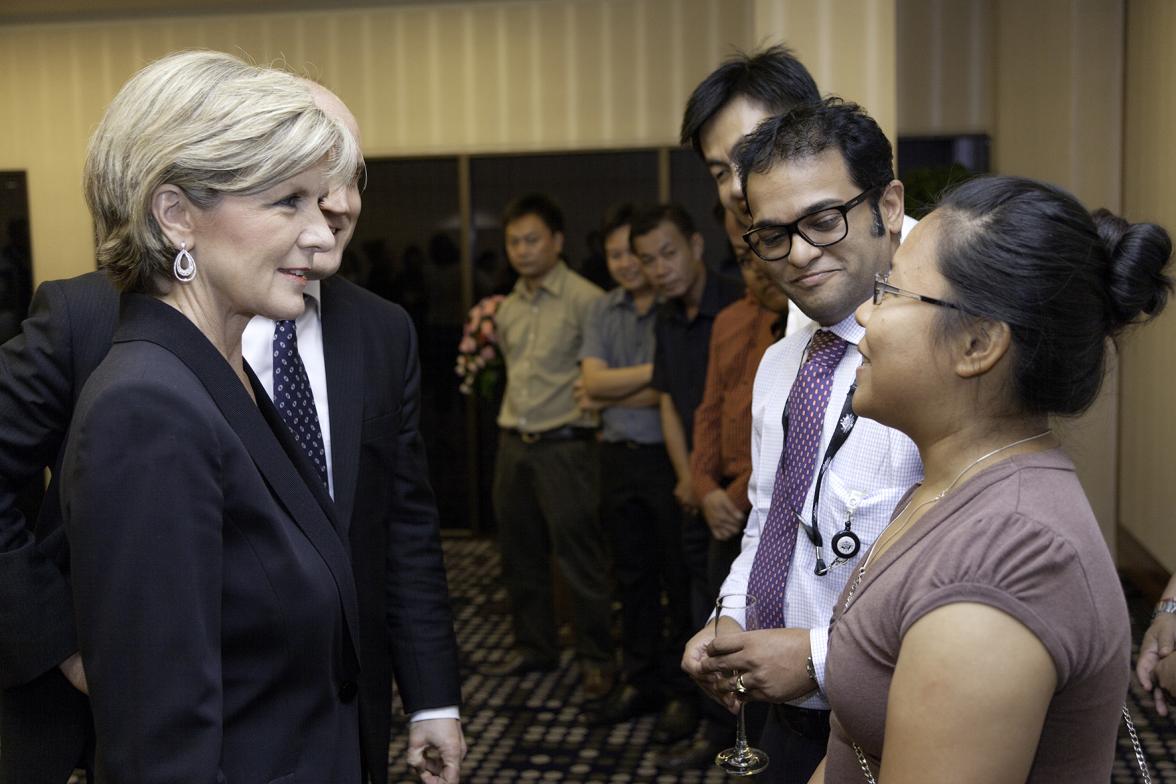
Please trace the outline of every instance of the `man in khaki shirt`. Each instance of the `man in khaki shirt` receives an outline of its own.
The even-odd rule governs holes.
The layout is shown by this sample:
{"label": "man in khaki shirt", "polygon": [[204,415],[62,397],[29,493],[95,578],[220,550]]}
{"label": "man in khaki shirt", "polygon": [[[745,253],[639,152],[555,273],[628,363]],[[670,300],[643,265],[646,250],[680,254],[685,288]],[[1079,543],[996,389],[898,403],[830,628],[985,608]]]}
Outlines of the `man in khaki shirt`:
{"label": "man in khaki shirt", "polygon": [[560,257],[563,245],[563,215],[548,197],[534,193],[513,201],[503,214],[507,256],[520,279],[496,313],[496,331],[507,369],[507,385],[498,423],[502,430],[494,482],[494,499],[505,584],[511,601],[516,650],[500,662],[483,668],[486,675],[502,676],[554,669],[559,658],[550,565],[551,552],[570,591],[584,697],[602,698],[611,687],[613,660],[609,623],[610,600],[603,537],[595,511],[598,499],[597,414],[578,408],[572,389],[579,376],[578,357],[591,305],[603,291],[568,268]]}

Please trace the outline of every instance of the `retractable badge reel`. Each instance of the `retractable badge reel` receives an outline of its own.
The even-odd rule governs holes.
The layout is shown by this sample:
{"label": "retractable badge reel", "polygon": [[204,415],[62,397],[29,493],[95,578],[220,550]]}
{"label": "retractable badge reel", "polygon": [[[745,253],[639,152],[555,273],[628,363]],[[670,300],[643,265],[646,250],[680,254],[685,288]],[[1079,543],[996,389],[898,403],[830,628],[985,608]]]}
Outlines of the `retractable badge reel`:
{"label": "retractable badge reel", "polygon": [[853,516],[862,499],[862,494],[854,490],[847,501],[847,517],[843,529],[831,538],[831,547],[838,560],[842,562],[852,559],[859,553],[861,545],[860,538],[852,531]]}

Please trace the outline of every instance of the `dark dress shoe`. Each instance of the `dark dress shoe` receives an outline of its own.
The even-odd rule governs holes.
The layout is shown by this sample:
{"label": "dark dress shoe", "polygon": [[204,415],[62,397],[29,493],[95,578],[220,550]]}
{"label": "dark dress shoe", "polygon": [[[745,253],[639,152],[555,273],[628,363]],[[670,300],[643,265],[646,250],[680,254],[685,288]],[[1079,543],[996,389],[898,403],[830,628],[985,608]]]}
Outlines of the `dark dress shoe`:
{"label": "dark dress shoe", "polygon": [[489,677],[497,677],[514,676],[537,672],[550,672],[557,669],[558,663],[552,660],[538,659],[515,652],[496,662],[485,664],[478,669],[480,673]]}
{"label": "dark dress shoe", "polygon": [[663,704],[660,695],[641,691],[631,685],[625,684],[614,689],[600,707],[594,710],[589,710],[582,714],[582,721],[589,726],[599,726],[614,725],[657,710]]}
{"label": "dark dress shoe", "polygon": [[614,681],[614,674],[612,669],[607,665],[594,662],[583,661],[580,665],[581,680],[580,689],[585,700],[594,701],[603,699],[612,692]]}
{"label": "dark dress shoe", "polygon": [[660,770],[673,772],[700,769],[708,769],[715,764],[715,758],[718,753],[732,744],[726,743],[721,743],[704,736],[695,739],[685,741],[669,748],[657,755],[656,764]]}
{"label": "dark dress shoe", "polygon": [[686,697],[675,697],[668,702],[659,717],[653,728],[653,741],[660,744],[670,744],[693,736],[699,720],[699,709],[696,698]]}

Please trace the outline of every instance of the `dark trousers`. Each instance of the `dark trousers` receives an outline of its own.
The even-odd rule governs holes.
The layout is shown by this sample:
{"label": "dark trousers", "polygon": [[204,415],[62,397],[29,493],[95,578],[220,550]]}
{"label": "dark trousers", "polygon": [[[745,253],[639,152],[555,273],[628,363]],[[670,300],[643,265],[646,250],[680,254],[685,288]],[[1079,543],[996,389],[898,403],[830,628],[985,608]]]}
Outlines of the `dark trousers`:
{"label": "dark trousers", "polygon": [[9,689],[0,694],[0,784],[65,784],[75,768],[93,769],[94,733],[88,699],[71,685],[55,667],[30,683]]}
{"label": "dark trousers", "polygon": [[710,545],[713,539],[705,520],[701,514],[688,512],[683,515],[681,550],[690,581],[691,609],[695,629],[700,629],[715,608],[716,595],[711,590],[708,565]]}
{"label": "dark trousers", "polygon": [[708,550],[708,580],[710,589],[717,600],[722,585],[729,573],[732,563],[738,556],[741,550],[742,533],[722,541],[712,538]]}
{"label": "dark trousers", "polygon": [[[622,663],[626,681],[643,692],[677,695],[693,693],[692,685],[680,666],[683,648],[694,630],[690,609],[689,582],[681,556],[681,513],[672,495],[676,478],[663,444],[603,443],[601,449],[600,519],[612,542],[614,567],[622,606]],[[664,588],[667,601],[663,611],[661,597]]]}
{"label": "dark trousers", "polygon": [[501,436],[494,481],[494,503],[498,526],[504,581],[512,607],[513,628],[517,646],[524,656],[553,662],[559,656],[550,565],[552,553],[571,595],[577,655],[583,660],[610,665],[613,655],[610,636],[610,601],[605,546],[597,515],[599,461],[596,442],[590,439],[544,440],[527,444],[516,433],[504,432]]}
{"label": "dark trousers", "polygon": [[769,755],[769,767],[756,778],[774,784],[806,784],[826,753],[829,734],[829,711],[802,709],[787,705],[772,705],[769,711],[758,746]]}
{"label": "dark trousers", "polygon": [[[740,552],[741,535],[726,541],[715,540],[702,514],[685,515],[682,537],[682,549],[690,579],[692,613],[695,619],[694,628],[699,630],[714,611],[720,588],[730,569],[730,565]],[[733,738],[735,722],[730,713],[715,701],[703,697],[702,702],[706,736],[715,744],[724,743]],[[749,722],[749,737],[759,727]]]}

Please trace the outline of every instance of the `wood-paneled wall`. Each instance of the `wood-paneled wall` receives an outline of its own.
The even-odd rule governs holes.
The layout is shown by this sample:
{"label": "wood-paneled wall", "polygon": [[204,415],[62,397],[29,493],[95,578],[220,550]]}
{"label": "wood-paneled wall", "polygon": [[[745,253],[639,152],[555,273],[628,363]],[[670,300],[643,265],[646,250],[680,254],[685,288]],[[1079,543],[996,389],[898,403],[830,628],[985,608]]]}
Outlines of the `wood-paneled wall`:
{"label": "wood-paneled wall", "polygon": [[994,121],[996,0],[900,0],[897,9],[897,70],[898,130],[901,135],[918,136],[992,132]]}
{"label": "wood-paneled wall", "polygon": [[36,279],[73,275],[91,266],[90,223],[81,198],[79,182],[86,141],[108,101],[134,69],[172,50],[205,47],[240,53],[260,63],[283,59],[293,68],[316,76],[336,90],[357,114],[370,156],[642,146],[674,143],[683,99],[695,82],[733,48],[751,45],[752,3],[705,0],[630,0],[626,2],[529,2],[438,4],[349,10],[232,15],[0,27],[0,168],[28,169]]}
{"label": "wood-paneled wall", "polygon": [[[1170,301],[1168,311],[1153,323],[1124,338],[1121,357],[1120,448],[1120,517],[1123,525],[1171,572],[1176,569],[1176,424],[1176,301]],[[1129,0],[1127,10],[1123,203],[1126,215],[1134,220],[1155,220],[1176,234],[1176,168],[1173,163],[1176,128],[1176,52],[1176,5],[1167,0]]]}
{"label": "wood-paneled wall", "polygon": [[897,0],[804,0],[755,0],[753,24],[756,42],[785,41],[806,65],[824,94],[836,94],[859,103],[871,114],[892,141],[896,139],[897,127]]}
{"label": "wood-paneled wall", "polygon": [[[1121,208],[1122,164],[1123,0],[901,0],[898,7],[899,129],[906,136],[983,132],[992,137],[992,169],[999,173],[1033,177],[1053,182],[1075,193],[1089,207]],[[1119,372],[1112,360],[1098,402],[1083,417],[1053,422],[1074,461],[1109,545],[1114,550],[1117,514]]]}
{"label": "wood-paneled wall", "polygon": [[[1122,208],[1123,0],[1042,0],[1030,4],[1014,0],[998,0],[996,7],[993,161],[995,171],[1047,180],[1072,191],[1088,208],[1105,207],[1117,212]],[[1076,419],[1057,420],[1053,424],[1078,468],[1081,480],[1113,552],[1116,542],[1119,463],[1118,459],[1120,379],[1116,359],[1112,356],[1100,396],[1090,411]]]}
{"label": "wood-paneled wall", "polygon": [[109,100],[129,75],[149,61],[175,49],[205,47],[240,53],[260,63],[283,58],[294,69],[307,71],[335,89],[357,115],[369,156],[587,149],[675,145],[684,101],[696,83],[734,49],[784,41],[793,46],[821,80],[821,88],[863,101],[889,129],[894,127],[894,0],[670,0],[504,0],[500,2],[461,2],[334,10],[0,26],[0,168],[28,170],[35,277],[38,281],[75,274],[91,267],[91,230],[80,192],[80,172],[87,138]]}

